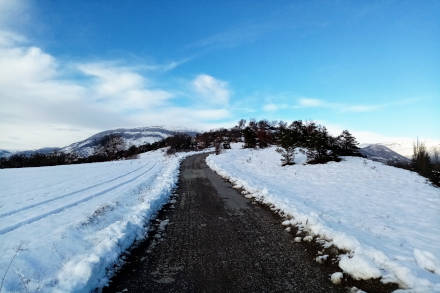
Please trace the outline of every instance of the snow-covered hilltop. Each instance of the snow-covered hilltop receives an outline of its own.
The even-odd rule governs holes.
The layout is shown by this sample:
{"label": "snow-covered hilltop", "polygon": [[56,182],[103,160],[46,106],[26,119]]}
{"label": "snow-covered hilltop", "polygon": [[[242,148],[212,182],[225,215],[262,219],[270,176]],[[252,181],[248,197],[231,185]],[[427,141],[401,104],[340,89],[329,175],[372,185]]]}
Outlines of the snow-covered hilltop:
{"label": "snow-covered hilltop", "polygon": [[60,148],[53,148],[49,147],[35,150],[21,151],[16,151],[0,150],[0,157],[8,157],[15,154],[29,156],[37,153],[46,154],[58,151],[66,153],[74,153],[81,157],[91,156],[103,137],[110,135],[116,135],[121,137],[125,144],[126,149],[133,145],[138,146],[149,143],[153,143],[161,140],[178,133],[184,133],[193,136],[197,134],[197,132],[192,130],[176,129],[169,129],[159,126],[151,126],[153,127],[123,128],[103,131],[81,141],[73,143],[71,145]]}
{"label": "snow-covered hilltop", "polygon": [[69,153],[75,153],[81,157],[85,157],[93,154],[95,148],[103,137],[109,135],[115,135],[119,136],[124,140],[126,149],[133,145],[138,146],[149,143],[153,143],[161,140],[178,133],[185,133],[191,135],[195,135],[196,133],[192,131],[186,131],[170,130],[157,126],[154,127],[143,127],[127,129],[122,129],[109,130],[98,133],[82,141],[74,143],[61,149],[62,152]]}
{"label": "snow-covered hilltop", "polygon": [[405,163],[409,163],[410,161],[408,158],[401,155],[387,147],[381,144],[374,144],[363,147],[359,150],[361,154],[372,160],[381,162],[385,163],[390,162],[398,163],[397,162]]}
{"label": "snow-covered hilltop", "polygon": [[[406,138],[390,140],[386,138],[378,139],[372,141],[366,141],[361,143],[360,147],[365,148],[376,145],[377,146],[382,146],[387,148],[402,156],[407,157],[405,158],[411,159],[413,152],[413,147],[417,140],[418,139],[410,139]],[[423,143],[427,147],[428,152],[432,152],[434,148],[440,149],[440,141],[433,139],[420,139],[419,141]]]}
{"label": "snow-covered hilltop", "polygon": [[303,165],[307,158],[301,153],[296,154],[296,165],[281,167],[280,154],[276,152],[274,147],[261,150],[235,148],[219,155],[210,155],[207,159],[207,164],[222,176],[230,180],[238,188],[242,188],[249,192],[248,196],[273,205],[293,217],[287,224],[297,226],[328,246],[332,245],[351,252],[340,256],[339,263],[341,270],[357,279],[365,279],[382,277],[383,281],[397,282],[402,288],[414,289],[410,292],[440,292],[440,189],[432,186],[426,179],[413,172],[385,165],[381,163],[358,157],[342,157],[342,162],[330,162],[326,164]]}

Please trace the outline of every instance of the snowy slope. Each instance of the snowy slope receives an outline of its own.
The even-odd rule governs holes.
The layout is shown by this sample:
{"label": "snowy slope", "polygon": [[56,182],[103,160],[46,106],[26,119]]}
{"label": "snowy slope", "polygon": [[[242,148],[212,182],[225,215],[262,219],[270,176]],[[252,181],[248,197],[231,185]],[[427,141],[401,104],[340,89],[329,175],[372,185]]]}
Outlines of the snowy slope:
{"label": "snowy slope", "polygon": [[[143,226],[168,198],[177,180],[179,161],[186,155],[165,156],[162,150],[142,154],[140,159],[87,164],[0,170],[0,271],[0,278],[7,272],[2,292],[35,292],[39,290],[43,292],[87,292],[91,289],[103,285],[106,281],[106,270],[114,264],[121,252],[144,232]],[[8,271],[8,265],[12,259],[12,264]]]}
{"label": "snowy slope", "polygon": [[409,159],[395,152],[389,148],[383,145],[379,144],[372,144],[362,148],[359,150],[361,154],[372,160],[381,162],[385,163],[390,162],[394,162],[409,163],[410,161]]}
{"label": "snowy slope", "polygon": [[151,127],[143,127],[127,129],[121,129],[109,130],[98,133],[82,141],[74,143],[61,149],[61,151],[68,153],[75,153],[82,157],[91,156],[99,142],[104,136],[113,134],[121,136],[125,142],[125,147],[128,148],[132,145],[139,146],[148,143],[153,143],[178,133],[185,133],[191,135],[197,134],[193,131],[170,130],[157,126]]}
{"label": "snowy slope", "polygon": [[302,165],[305,160],[304,155],[297,154],[296,165],[285,167],[280,167],[280,156],[273,147],[265,150],[233,149],[217,156],[211,154],[207,159],[208,165],[221,175],[229,179],[238,187],[244,188],[257,198],[267,203],[271,203],[283,211],[293,216],[291,223],[300,227],[312,234],[327,240],[327,245],[333,244],[342,249],[352,251],[349,255],[342,256],[339,265],[343,271],[358,279],[376,278],[382,276],[384,280],[396,281],[404,288],[411,288],[416,292],[440,292],[440,190],[426,183],[426,179],[412,172],[362,158],[346,157],[339,163],[334,162],[318,165]]}

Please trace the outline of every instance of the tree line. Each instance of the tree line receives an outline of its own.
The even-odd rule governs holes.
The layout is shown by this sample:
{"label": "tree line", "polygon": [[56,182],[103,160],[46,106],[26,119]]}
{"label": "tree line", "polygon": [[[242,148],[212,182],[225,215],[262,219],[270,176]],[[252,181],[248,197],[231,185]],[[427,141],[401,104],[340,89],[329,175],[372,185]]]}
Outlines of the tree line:
{"label": "tree line", "polygon": [[[283,121],[256,120],[252,119],[248,121],[242,119],[233,127],[228,129],[224,128],[202,132],[193,137],[186,134],[179,133],[154,143],[149,143],[138,146],[132,145],[127,149],[123,138],[118,135],[111,134],[103,137],[99,140],[92,155],[85,157],[81,157],[74,153],[53,152],[48,154],[36,153],[30,155],[18,154],[5,158],[0,158],[0,168],[10,168],[33,167],[88,163],[134,158],[138,154],[163,148],[167,148],[167,155],[183,151],[196,151],[213,147],[217,154],[231,147],[231,143],[242,142],[244,148],[265,148],[269,146],[277,146],[277,150],[281,155],[282,166],[294,164],[295,152],[300,147],[307,156],[309,164],[324,163],[331,161],[339,161],[341,156],[360,156],[358,144],[355,138],[348,130],[344,130],[339,136],[331,136],[325,127],[314,122],[305,122],[298,120],[289,124]],[[431,156],[423,143],[417,141],[414,145],[414,153],[410,163],[392,163],[393,166],[403,168],[414,171],[427,178],[440,187],[440,151],[436,148]]]}
{"label": "tree line", "polygon": [[270,122],[266,120],[257,121],[252,119],[248,122],[242,119],[237,125],[230,129],[221,129],[209,131],[196,136],[196,142],[197,146],[202,148],[209,147],[215,147],[217,152],[221,147],[225,148],[230,148],[230,142],[243,142],[243,148],[265,148],[272,145],[278,146],[277,151],[281,153],[283,165],[290,165],[294,163],[294,153],[296,148],[302,148],[307,149],[306,153],[310,163],[324,163],[330,161],[338,161],[340,156],[360,156],[358,144],[356,140],[348,130],[344,130],[339,136],[334,136],[330,135],[325,127],[314,122],[304,122],[300,120],[295,121],[289,124],[283,121],[274,121]]}
{"label": "tree line", "polygon": [[29,156],[17,154],[9,157],[0,159],[0,168],[9,168],[32,167],[99,162],[131,158],[141,153],[167,147],[167,154],[183,151],[195,151],[213,147],[218,154],[222,149],[229,149],[232,142],[243,142],[243,148],[265,148],[272,145],[278,146],[277,151],[281,152],[283,165],[290,165],[294,163],[294,149],[300,147],[307,149],[308,163],[324,163],[332,160],[337,161],[341,155],[359,156],[356,139],[346,130],[336,137],[330,135],[324,126],[311,122],[295,121],[290,124],[283,121],[271,121],[263,120],[257,121],[252,119],[248,122],[242,118],[234,127],[228,129],[222,128],[201,133],[194,137],[184,134],[177,134],[154,143],[137,146],[130,146],[127,150],[123,138],[117,135],[108,135],[101,138],[98,142],[92,155],[85,157],[81,157],[74,153],[55,152],[48,154],[35,153]]}

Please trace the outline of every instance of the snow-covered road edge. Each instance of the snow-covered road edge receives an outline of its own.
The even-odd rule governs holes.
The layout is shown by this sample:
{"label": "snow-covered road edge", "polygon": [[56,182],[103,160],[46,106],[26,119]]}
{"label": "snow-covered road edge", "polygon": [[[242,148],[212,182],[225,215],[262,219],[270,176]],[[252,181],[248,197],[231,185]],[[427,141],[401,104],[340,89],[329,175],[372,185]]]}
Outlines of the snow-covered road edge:
{"label": "snow-covered road edge", "polygon": [[125,218],[112,224],[100,231],[95,235],[96,239],[100,239],[99,243],[86,254],[78,255],[63,266],[58,275],[53,288],[53,292],[89,292],[97,288],[101,288],[106,285],[114,273],[114,269],[123,261],[119,257],[138,240],[147,237],[146,231],[154,218],[160,210],[169,200],[173,190],[175,189],[179,178],[181,162],[187,157],[201,152],[189,152],[187,153],[177,153],[162,174],[158,177],[153,186],[138,195],[141,200],[141,204],[132,207],[133,211]]}
{"label": "snow-covered road edge", "polygon": [[318,244],[328,247],[333,245],[343,253],[339,257],[339,267],[347,274],[357,280],[364,280],[381,278],[382,282],[387,283],[391,282],[396,283],[403,289],[409,289],[409,292],[432,292],[431,290],[437,291],[440,288],[432,288],[430,284],[424,280],[415,277],[411,271],[395,262],[378,250],[361,245],[358,240],[351,236],[339,231],[335,231],[325,226],[319,221],[319,217],[316,215],[301,213],[298,209],[290,207],[288,211],[280,202],[276,203],[269,199],[275,197],[269,193],[267,189],[257,188],[243,179],[232,176],[214,162],[215,155],[211,155],[206,158],[207,165],[219,175],[230,182],[234,188],[242,191],[243,196],[250,198],[270,207],[272,211],[288,219],[281,224],[295,226],[301,231],[310,235],[306,240],[318,240]]}

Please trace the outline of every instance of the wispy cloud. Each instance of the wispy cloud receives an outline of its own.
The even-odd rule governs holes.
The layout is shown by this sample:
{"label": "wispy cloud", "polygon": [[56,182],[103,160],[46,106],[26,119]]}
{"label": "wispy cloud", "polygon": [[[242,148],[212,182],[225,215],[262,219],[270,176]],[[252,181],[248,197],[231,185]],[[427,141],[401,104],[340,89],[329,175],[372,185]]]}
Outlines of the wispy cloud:
{"label": "wispy cloud", "polygon": [[194,91],[208,103],[213,104],[228,105],[231,93],[229,88],[227,82],[217,79],[212,76],[205,74],[200,74],[194,79],[192,83]]}
{"label": "wispy cloud", "polygon": [[274,25],[267,23],[261,23],[259,24],[247,24],[243,25],[221,32],[216,33],[187,45],[187,48],[232,48],[240,45],[246,43],[254,42],[267,33],[274,29]]}
{"label": "wispy cloud", "polygon": [[281,104],[269,103],[264,105],[263,106],[263,111],[270,112],[272,112],[284,109],[288,109],[289,107],[289,105],[285,104]]}
{"label": "wispy cloud", "polygon": [[164,64],[146,65],[141,66],[140,68],[147,70],[155,71],[166,72],[170,71],[186,63],[192,59],[193,58],[185,58],[183,59],[169,62]]}
{"label": "wispy cloud", "polygon": [[302,107],[321,107],[325,105],[326,103],[321,100],[317,99],[307,98],[302,98],[298,100],[298,105]]}
{"label": "wispy cloud", "polygon": [[[330,102],[325,100],[313,98],[305,98],[305,97],[296,99],[296,103],[291,103],[291,104],[283,102],[274,102],[274,96],[270,96],[272,101],[262,106],[262,110],[266,112],[274,112],[287,109],[293,110],[298,109],[317,108],[326,109],[337,112],[342,113],[353,113],[372,112],[394,106],[398,106],[410,104],[419,100],[417,99],[403,99],[380,104],[354,104],[344,103]],[[287,99],[284,96],[283,101]]]}
{"label": "wispy cloud", "polygon": [[393,106],[403,105],[415,102],[418,99],[405,99],[379,104],[351,104],[343,103],[329,102],[324,100],[312,98],[301,98],[297,100],[297,104],[293,108],[324,108],[340,112],[371,112],[383,109],[388,107]]}

